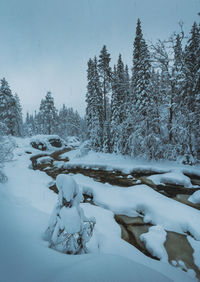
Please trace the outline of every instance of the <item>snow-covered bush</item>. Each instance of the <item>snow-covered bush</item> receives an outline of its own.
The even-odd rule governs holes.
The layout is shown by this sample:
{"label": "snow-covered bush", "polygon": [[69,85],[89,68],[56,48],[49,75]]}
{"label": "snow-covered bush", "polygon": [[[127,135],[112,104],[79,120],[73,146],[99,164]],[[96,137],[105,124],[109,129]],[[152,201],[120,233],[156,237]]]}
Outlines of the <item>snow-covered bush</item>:
{"label": "snow-covered bush", "polygon": [[80,139],[76,136],[68,136],[66,139],[67,146],[71,148],[75,148],[79,146],[80,144]]}
{"label": "snow-covered bush", "polygon": [[15,146],[15,144],[13,140],[10,137],[6,136],[0,136],[0,182],[4,182],[8,179],[7,178],[3,172],[1,170],[3,166],[4,162],[11,160],[13,156],[13,150]]}
{"label": "snow-covered bush", "polygon": [[82,157],[88,154],[88,153],[92,148],[91,142],[88,140],[84,142],[83,142],[80,147],[76,155],[77,158]]}
{"label": "snow-covered bush", "polygon": [[95,222],[95,218],[86,218],[83,211],[79,205],[82,199],[82,195],[77,184],[73,178],[69,175],[59,174],[56,179],[56,185],[59,191],[58,197],[58,201],[51,216],[50,220],[49,225],[45,232],[44,237],[45,240],[49,241],[49,246],[54,249],[67,254],[79,254],[86,253],[87,251],[86,243],[89,241],[92,235]]}

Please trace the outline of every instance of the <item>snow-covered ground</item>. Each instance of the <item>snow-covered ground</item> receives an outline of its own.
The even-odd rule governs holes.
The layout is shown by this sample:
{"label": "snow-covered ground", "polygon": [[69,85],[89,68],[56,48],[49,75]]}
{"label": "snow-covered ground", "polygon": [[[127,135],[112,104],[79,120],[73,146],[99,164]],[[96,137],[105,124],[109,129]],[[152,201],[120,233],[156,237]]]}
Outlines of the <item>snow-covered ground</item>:
{"label": "snow-covered ground", "polygon": [[[0,211],[1,215],[0,228],[1,239],[0,244],[0,270],[2,282],[50,281],[54,282],[71,281],[181,281],[195,281],[194,273],[190,271],[191,276],[167,263],[166,255],[162,247],[165,235],[165,230],[171,230],[182,233],[189,231],[194,237],[188,236],[188,240],[195,249],[194,258],[199,265],[200,212],[192,208],[165,197],[144,185],[131,187],[126,189],[96,182],[90,178],[80,175],[72,176],[83,190],[89,190],[94,196],[94,201],[100,206],[94,206],[87,203],[81,205],[87,218],[93,216],[97,219],[93,236],[88,245],[90,253],[86,255],[65,255],[48,248],[47,243],[41,238],[48,224],[49,218],[57,200],[57,195],[46,187],[53,180],[44,173],[30,169],[30,156],[24,152],[29,151],[39,154],[39,151],[30,147],[29,140],[17,139],[18,148],[15,149],[14,160],[6,164],[4,170],[8,178],[8,182],[0,185]],[[144,221],[153,223],[155,227],[150,228],[149,232],[142,239],[148,243],[149,248],[153,248],[156,240],[160,242],[160,248],[154,249],[164,260],[156,261],[146,256],[134,247],[121,239],[121,229],[114,219],[114,212],[133,216],[137,214],[141,211],[144,215]],[[91,153],[81,158],[76,157],[78,150],[67,153],[70,158],[69,164],[95,165],[96,164],[104,166],[110,169],[117,168],[129,172],[134,168],[158,169],[164,173],[170,172],[172,167],[177,169],[177,165],[165,164],[148,164],[136,162],[122,157]],[[179,166],[181,172],[185,169],[191,170],[193,168]]]}
{"label": "snow-covered ground", "polygon": [[128,174],[135,171],[139,172],[140,171],[154,172],[163,173],[174,172],[174,175],[171,175],[171,178],[178,177],[177,174],[180,173],[194,173],[200,176],[200,166],[192,167],[188,165],[183,165],[176,162],[170,161],[156,161],[158,162],[153,161],[149,162],[141,160],[135,160],[131,157],[114,154],[100,153],[96,153],[91,151],[87,154],[83,154],[82,158],[79,149],[73,151],[62,154],[62,158],[68,156],[71,160],[65,164],[66,168],[69,167],[76,167],[76,166],[88,168],[98,167],[110,171],[114,170],[118,170]]}

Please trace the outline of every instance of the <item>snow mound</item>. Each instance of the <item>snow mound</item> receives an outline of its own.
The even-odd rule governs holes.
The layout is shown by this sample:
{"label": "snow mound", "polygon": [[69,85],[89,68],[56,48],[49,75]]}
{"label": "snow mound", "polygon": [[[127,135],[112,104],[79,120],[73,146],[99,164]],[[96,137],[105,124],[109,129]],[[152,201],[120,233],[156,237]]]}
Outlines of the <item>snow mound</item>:
{"label": "snow mound", "polygon": [[155,183],[156,185],[163,184],[171,184],[183,186],[186,188],[191,188],[192,186],[190,178],[186,176],[180,171],[173,171],[175,172],[171,172],[158,175],[153,175],[147,178],[149,179]]}
{"label": "snow mound", "polygon": [[43,151],[50,150],[59,150],[65,148],[67,145],[67,143],[61,138],[57,135],[39,135],[32,137],[30,140],[30,145],[34,148]]}
{"label": "snow mound", "polygon": [[88,187],[88,189],[93,196],[93,202],[99,206],[106,208],[112,211],[116,214],[122,214],[133,217],[143,214],[144,223],[150,223],[154,225],[160,225],[167,231],[172,231],[183,234],[190,233],[195,239],[200,241],[200,211],[172,199],[168,198],[145,185],[138,185],[124,189],[120,187],[107,184],[98,183],[88,177],[78,174],[77,174],[72,177],[84,188],[84,192],[88,190],[84,187]]}
{"label": "snow mound", "polygon": [[49,156],[43,156],[45,157],[41,157],[37,159],[37,163],[40,164],[51,164],[53,162],[53,158]]}
{"label": "snow mound", "polygon": [[166,239],[166,235],[167,235],[166,231],[161,227],[163,226],[156,225],[158,226],[154,226],[150,227],[149,232],[145,233],[140,236],[140,239],[145,243],[146,247],[148,250],[152,255],[157,257],[162,260],[166,261],[168,260],[168,256],[166,251],[163,245]]}
{"label": "snow mound", "polygon": [[75,197],[78,195],[80,196],[76,199],[79,201],[80,204],[81,199],[81,195],[79,195],[80,193],[79,188],[77,184],[73,178],[71,176],[63,174],[59,174],[56,179],[56,185],[59,191],[59,197],[61,201],[63,197],[67,202],[69,202]]}
{"label": "snow mound", "polygon": [[[65,229],[66,230],[71,234],[78,232],[80,232],[81,228],[81,219],[79,214],[76,208],[74,207],[73,207],[69,209],[63,208],[60,211],[60,217],[63,219],[61,224],[61,228]],[[74,220],[71,220],[72,219]]]}
{"label": "snow mound", "polygon": [[[79,264],[70,265],[70,268],[63,268],[57,273],[56,277],[50,280],[50,282],[63,282],[67,281],[74,282],[80,281],[89,282],[123,282],[141,281],[156,282],[166,282],[173,281],[162,274],[149,268],[148,267],[120,256],[112,255],[92,255],[94,256],[85,257]],[[88,273],[90,274],[88,278]]]}
{"label": "snow mound", "polygon": [[188,202],[189,201],[195,204],[200,204],[200,190],[199,190],[195,192],[188,198]]}

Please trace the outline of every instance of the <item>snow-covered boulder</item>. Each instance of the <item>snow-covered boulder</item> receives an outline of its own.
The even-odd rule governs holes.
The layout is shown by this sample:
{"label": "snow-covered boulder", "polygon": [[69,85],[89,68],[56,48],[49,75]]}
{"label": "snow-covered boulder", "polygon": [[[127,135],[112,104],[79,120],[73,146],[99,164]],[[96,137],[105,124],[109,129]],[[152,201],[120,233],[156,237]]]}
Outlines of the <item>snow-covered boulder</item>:
{"label": "snow-covered boulder", "polygon": [[31,146],[36,149],[43,151],[50,150],[62,149],[66,147],[67,145],[65,141],[57,135],[39,135],[32,137],[30,141]]}
{"label": "snow-covered boulder", "polygon": [[69,254],[77,254],[86,253],[87,249],[86,244],[90,239],[92,235],[95,222],[95,218],[86,218],[83,211],[79,205],[82,199],[82,195],[76,182],[72,177],[72,176],[61,174],[56,177],[56,185],[59,191],[58,197],[58,201],[51,216],[48,228],[45,232],[44,240],[45,239],[50,242],[50,247],[64,253]]}

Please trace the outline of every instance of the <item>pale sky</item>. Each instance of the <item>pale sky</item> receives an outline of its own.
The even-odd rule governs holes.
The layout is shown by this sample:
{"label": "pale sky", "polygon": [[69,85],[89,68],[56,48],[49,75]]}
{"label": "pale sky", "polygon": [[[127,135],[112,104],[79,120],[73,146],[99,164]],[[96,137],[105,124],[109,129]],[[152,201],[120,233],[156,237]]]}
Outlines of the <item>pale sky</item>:
{"label": "pale sky", "polygon": [[141,18],[143,31],[146,40],[155,42],[158,38],[163,39],[167,38],[175,31],[179,30],[178,22],[183,20],[185,32],[189,31],[194,21],[199,22],[200,18],[197,14],[200,10],[200,0],[0,0],[0,78],[5,77],[8,81],[13,93],[17,92],[21,100],[24,112],[28,111],[32,113],[39,108],[40,102],[48,90],[52,92],[57,108],[65,103],[67,107],[73,107],[83,116],[85,112],[85,97],[87,81],[86,76],[87,62],[90,57],[98,56],[103,44],[107,45],[107,49],[111,53],[112,65],[116,62],[119,53],[121,53],[124,62],[131,67],[132,61],[132,46],[135,35],[137,18]]}

